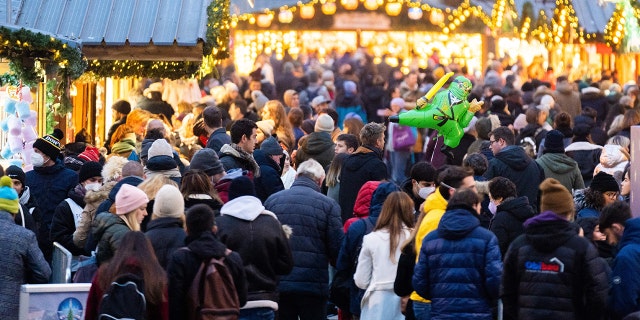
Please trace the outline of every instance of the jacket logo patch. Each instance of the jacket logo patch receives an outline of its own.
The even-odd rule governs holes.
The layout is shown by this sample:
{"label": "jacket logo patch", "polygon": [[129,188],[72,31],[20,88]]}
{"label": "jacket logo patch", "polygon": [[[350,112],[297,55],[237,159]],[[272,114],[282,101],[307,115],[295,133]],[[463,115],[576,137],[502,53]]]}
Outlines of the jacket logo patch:
{"label": "jacket logo patch", "polygon": [[546,262],[526,261],[525,264],[525,270],[528,272],[551,273],[555,273],[564,272],[564,263],[555,257]]}

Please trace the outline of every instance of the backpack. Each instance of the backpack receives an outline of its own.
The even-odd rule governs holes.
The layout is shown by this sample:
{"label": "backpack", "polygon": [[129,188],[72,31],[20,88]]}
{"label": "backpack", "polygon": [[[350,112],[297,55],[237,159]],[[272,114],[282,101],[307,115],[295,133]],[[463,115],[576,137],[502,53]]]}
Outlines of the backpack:
{"label": "backpack", "polygon": [[116,278],[103,296],[100,304],[98,320],[132,319],[141,320],[146,319],[146,299],[144,295],[144,282],[142,278],[131,273],[127,273]]}
{"label": "backpack", "polygon": [[198,270],[189,288],[187,299],[187,308],[190,314],[188,319],[209,320],[238,320],[240,312],[240,305],[234,281],[230,271],[224,262],[225,258],[233,251],[226,249],[225,256],[219,259],[213,258],[207,261],[203,261]]}

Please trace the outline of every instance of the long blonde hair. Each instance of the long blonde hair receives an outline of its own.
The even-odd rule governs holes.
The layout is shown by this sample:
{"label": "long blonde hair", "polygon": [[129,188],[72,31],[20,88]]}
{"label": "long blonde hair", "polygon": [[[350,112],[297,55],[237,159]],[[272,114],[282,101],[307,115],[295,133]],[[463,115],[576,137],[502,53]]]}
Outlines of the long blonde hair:
{"label": "long blonde hair", "polygon": [[138,188],[144,192],[150,200],[155,199],[156,194],[163,185],[169,184],[179,188],[179,186],[172,180],[168,178],[163,175],[155,175],[152,177],[147,179],[140,184]]}
{"label": "long blonde hair", "polygon": [[279,140],[283,142],[290,148],[294,145],[295,141],[295,136],[294,136],[292,127],[288,119],[284,106],[277,100],[270,100],[265,104],[264,109],[269,112],[269,117],[261,119],[264,120],[274,120],[274,128],[273,132],[277,134]]}
{"label": "long blonde hair", "polygon": [[390,259],[395,262],[395,252],[401,242],[405,239],[404,232],[404,227],[413,228],[414,226],[414,205],[413,201],[405,192],[399,191],[394,191],[388,195],[384,202],[378,219],[374,231],[385,229],[389,231],[390,237],[389,247],[390,251]]}

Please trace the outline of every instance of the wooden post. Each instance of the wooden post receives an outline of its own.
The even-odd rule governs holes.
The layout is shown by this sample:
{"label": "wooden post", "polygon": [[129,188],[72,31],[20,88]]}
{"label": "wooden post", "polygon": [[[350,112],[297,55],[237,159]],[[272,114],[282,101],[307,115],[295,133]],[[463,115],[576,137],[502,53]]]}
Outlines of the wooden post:
{"label": "wooden post", "polygon": [[[640,171],[636,167],[635,169],[632,163],[629,173],[631,189],[630,194],[630,207],[631,205],[632,216],[636,217],[640,217],[640,212],[639,208],[640,204]],[[640,125],[636,125],[631,127],[631,159],[640,159],[640,143],[636,142],[640,139]]]}

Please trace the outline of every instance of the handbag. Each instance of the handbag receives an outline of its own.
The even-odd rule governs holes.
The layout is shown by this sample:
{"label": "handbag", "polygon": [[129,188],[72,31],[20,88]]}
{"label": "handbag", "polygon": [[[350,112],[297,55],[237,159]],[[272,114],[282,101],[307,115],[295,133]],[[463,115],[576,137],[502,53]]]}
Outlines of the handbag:
{"label": "handbag", "polygon": [[394,125],[392,133],[392,145],[394,150],[408,150],[412,148],[417,141],[417,137],[414,132],[414,128],[408,126],[398,125]]}

